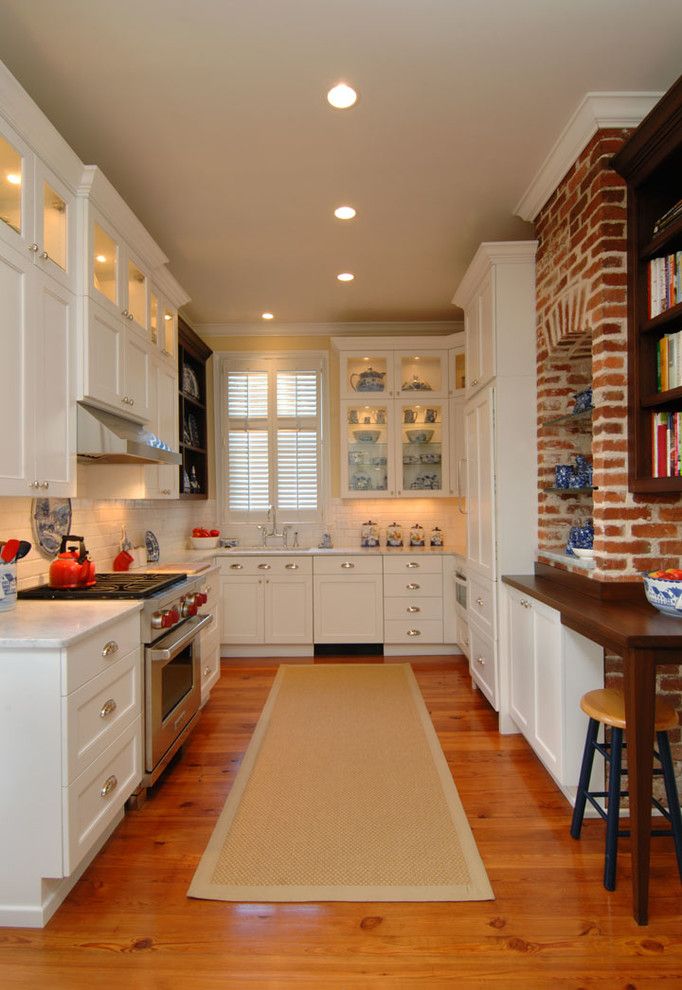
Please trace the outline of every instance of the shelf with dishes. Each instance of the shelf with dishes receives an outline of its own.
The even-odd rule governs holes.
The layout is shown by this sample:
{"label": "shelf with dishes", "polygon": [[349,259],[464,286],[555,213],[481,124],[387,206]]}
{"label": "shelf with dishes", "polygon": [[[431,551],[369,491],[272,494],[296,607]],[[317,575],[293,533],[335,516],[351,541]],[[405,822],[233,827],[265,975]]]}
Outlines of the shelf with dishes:
{"label": "shelf with dishes", "polygon": [[183,460],[179,468],[179,490],[181,498],[207,499],[208,493],[207,410],[205,401],[206,395],[206,363],[212,352],[184,320],[180,317],[178,354],[179,372],[179,408],[180,452]]}

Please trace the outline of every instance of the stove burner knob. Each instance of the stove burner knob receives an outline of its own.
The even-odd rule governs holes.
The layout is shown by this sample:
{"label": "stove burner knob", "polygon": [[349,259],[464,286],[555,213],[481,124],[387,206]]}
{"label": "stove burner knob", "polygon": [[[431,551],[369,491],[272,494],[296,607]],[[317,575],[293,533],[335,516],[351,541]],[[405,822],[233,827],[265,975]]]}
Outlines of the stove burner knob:
{"label": "stove burner knob", "polygon": [[175,624],[175,620],[173,611],[167,609],[162,615],[162,628],[171,628]]}
{"label": "stove burner knob", "polygon": [[164,627],[163,621],[164,615],[160,612],[157,611],[152,614],[151,619],[151,624],[152,628],[158,629]]}
{"label": "stove burner knob", "polygon": [[199,607],[207,603],[208,599],[207,593],[199,592],[194,597],[194,601]]}
{"label": "stove burner knob", "polygon": [[191,617],[196,615],[198,608],[193,599],[193,596],[189,596],[183,600],[181,607],[181,614],[183,618]]}
{"label": "stove burner knob", "polygon": [[176,624],[180,619],[180,612],[174,608],[168,611],[171,618],[171,625]]}

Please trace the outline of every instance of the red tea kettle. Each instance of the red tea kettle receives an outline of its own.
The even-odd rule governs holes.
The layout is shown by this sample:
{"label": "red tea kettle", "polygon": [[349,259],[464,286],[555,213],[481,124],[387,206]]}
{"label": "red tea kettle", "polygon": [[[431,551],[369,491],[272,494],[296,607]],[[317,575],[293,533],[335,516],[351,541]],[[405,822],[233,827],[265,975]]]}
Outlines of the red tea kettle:
{"label": "red tea kettle", "polygon": [[64,589],[91,586],[95,584],[95,567],[86,550],[83,537],[74,535],[64,535],[62,539],[59,554],[49,567],[49,586],[53,588],[60,588]]}

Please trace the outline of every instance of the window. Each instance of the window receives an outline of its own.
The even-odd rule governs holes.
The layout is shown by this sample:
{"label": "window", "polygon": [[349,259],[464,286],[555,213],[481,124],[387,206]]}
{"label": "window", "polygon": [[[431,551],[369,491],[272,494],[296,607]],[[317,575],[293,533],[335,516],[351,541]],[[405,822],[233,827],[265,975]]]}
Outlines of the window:
{"label": "window", "polygon": [[265,515],[270,505],[275,505],[283,521],[316,521],[322,517],[322,389],[324,357],[317,353],[286,356],[258,355],[223,358],[222,370],[222,427],[224,516],[231,521],[255,521]]}

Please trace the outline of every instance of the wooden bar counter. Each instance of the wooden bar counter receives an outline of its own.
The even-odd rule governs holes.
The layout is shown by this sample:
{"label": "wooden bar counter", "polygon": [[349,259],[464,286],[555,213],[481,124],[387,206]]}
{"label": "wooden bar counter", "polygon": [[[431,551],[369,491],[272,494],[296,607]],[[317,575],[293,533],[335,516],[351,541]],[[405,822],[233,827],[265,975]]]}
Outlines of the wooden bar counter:
{"label": "wooden bar counter", "polygon": [[657,665],[682,663],[682,620],[664,615],[647,603],[641,583],[602,583],[538,564],[536,575],[503,576],[503,582],[560,612],[562,624],[623,658],[625,705],[627,730],[631,832],[633,916],[639,925],[648,924],[648,904],[655,693]]}

